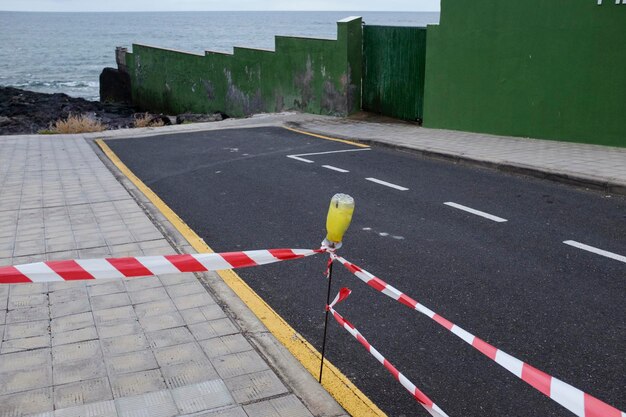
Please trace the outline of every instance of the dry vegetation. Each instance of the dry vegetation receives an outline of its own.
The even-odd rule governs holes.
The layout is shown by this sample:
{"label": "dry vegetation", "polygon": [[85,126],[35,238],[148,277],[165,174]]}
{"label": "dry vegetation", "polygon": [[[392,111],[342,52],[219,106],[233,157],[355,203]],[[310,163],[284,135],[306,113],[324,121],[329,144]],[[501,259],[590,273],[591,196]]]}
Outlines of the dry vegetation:
{"label": "dry vegetation", "polygon": [[49,130],[40,133],[63,134],[98,132],[106,130],[106,127],[99,121],[92,119],[85,115],[70,115],[66,120],[58,120],[50,125]]}
{"label": "dry vegetation", "polygon": [[134,127],[140,128],[143,127],[159,127],[164,126],[164,122],[161,120],[154,120],[153,116],[148,113],[141,113],[143,114],[138,114],[134,116]]}

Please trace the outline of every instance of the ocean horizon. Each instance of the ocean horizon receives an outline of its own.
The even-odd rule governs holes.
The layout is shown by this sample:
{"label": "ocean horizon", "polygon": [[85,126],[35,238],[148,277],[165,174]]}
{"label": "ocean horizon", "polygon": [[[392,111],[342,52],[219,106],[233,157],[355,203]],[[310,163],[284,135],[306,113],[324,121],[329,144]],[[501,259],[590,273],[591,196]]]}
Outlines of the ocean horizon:
{"label": "ocean horizon", "polygon": [[349,16],[362,16],[366,24],[398,26],[423,26],[439,23],[439,12],[434,12],[300,11],[174,12],[0,12],[0,77],[0,85],[47,93],[62,93],[91,100],[99,100],[99,75],[104,67],[115,67],[115,47],[120,46],[131,48],[133,43],[150,45],[202,54],[206,50],[231,53],[234,46],[274,50],[274,35],[336,39],[336,21]]}

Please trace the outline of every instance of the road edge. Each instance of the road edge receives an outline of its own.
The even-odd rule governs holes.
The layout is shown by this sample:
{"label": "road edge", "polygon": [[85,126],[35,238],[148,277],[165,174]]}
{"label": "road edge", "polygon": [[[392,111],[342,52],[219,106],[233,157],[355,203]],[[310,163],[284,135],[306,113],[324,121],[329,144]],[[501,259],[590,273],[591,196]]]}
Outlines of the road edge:
{"label": "road edge", "polygon": [[[221,285],[219,281],[225,284],[234,296],[230,296],[221,288],[221,293],[227,301],[228,307],[239,312],[239,317],[249,329],[257,327],[251,320],[246,320],[246,312],[236,305],[238,300],[244,304],[284,348],[288,350],[303,368],[316,379],[318,375],[321,355],[306,339],[297,332],[279,315],[251,288],[233,270],[217,271],[220,280],[208,278],[211,284]],[[108,146],[103,139],[87,140],[92,142],[117,169],[119,173],[134,185],[137,189],[189,244],[197,253],[210,253],[214,252],[163,200],[147,186],[126,166]],[[323,387],[350,415],[369,417],[386,417],[385,413],[381,410],[329,361],[325,360]],[[279,362],[287,358],[277,350],[271,340],[261,336],[254,339],[255,344],[291,383],[295,379],[300,388],[308,384],[290,374],[293,370],[284,369]],[[298,394],[304,398],[307,406],[315,405],[316,399],[305,390],[299,389]],[[253,331],[247,335],[256,335]],[[315,380],[315,385],[319,387]]]}

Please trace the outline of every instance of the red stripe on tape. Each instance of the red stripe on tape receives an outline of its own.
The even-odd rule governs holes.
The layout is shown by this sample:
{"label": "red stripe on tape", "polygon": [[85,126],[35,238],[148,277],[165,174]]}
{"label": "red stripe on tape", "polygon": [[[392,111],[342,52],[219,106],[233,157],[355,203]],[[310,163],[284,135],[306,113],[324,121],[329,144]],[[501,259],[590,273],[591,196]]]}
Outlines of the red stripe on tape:
{"label": "red stripe on tape", "polygon": [[388,371],[394,376],[396,380],[399,380],[399,371],[386,359],[384,359],[384,363],[383,364]]}
{"label": "red stripe on tape", "polygon": [[95,279],[92,275],[81,267],[78,263],[73,260],[66,260],[64,261],[52,261],[46,262],[46,265],[65,280],[86,280]]}
{"label": "red stripe on tape", "polygon": [[6,284],[19,283],[26,283],[33,282],[16,268],[12,266],[5,267],[0,267],[0,283]]}
{"label": "red stripe on tape", "polygon": [[374,277],[368,281],[367,284],[378,291],[383,291],[386,287],[387,284],[378,278]]}
{"label": "red stripe on tape", "polygon": [[360,272],[361,272],[361,268],[349,262],[347,262],[343,264],[347,269],[353,273]]}
{"label": "red stripe on tape", "polygon": [[169,261],[181,272],[194,272],[207,271],[207,269],[197,260],[191,255],[187,254],[183,254],[179,255],[168,255],[164,257]]}
{"label": "red stripe on tape", "polygon": [[105,258],[109,263],[126,277],[152,276],[154,274],[140,263],[136,258],[130,257],[124,258]]}
{"label": "red stripe on tape", "polygon": [[433,317],[433,321],[434,320],[438,323],[444,327],[449,330],[451,330],[454,325],[454,324],[443,317],[437,314],[436,313]]}
{"label": "red stripe on tape", "polygon": [[586,393],[584,393],[584,401],[585,417],[622,417],[622,413],[617,409]]}
{"label": "red stripe on tape", "polygon": [[430,408],[434,405],[434,402],[420,390],[416,386],[414,396],[416,400]]}
{"label": "red stripe on tape", "polygon": [[472,344],[475,348],[485,355],[491,359],[495,361],[497,352],[498,349],[488,343],[477,337],[474,337]]}
{"label": "red stripe on tape", "polygon": [[370,350],[371,346],[367,340],[359,333],[358,335],[357,333],[357,339],[369,352]]}
{"label": "red stripe on tape", "polygon": [[551,380],[552,378],[551,376],[525,363],[524,362],[522,369],[522,374],[521,378],[526,382],[541,392],[545,395],[549,397],[550,395]]}
{"label": "red stripe on tape", "polygon": [[268,250],[272,255],[278,259],[283,260],[287,260],[299,258],[303,257],[305,255],[299,255],[295,254],[292,250],[288,249],[271,249],[269,250]]}
{"label": "red stripe on tape", "polygon": [[417,305],[418,304],[416,300],[414,300],[410,297],[405,295],[406,294],[401,294],[399,298],[398,299],[399,302],[413,309],[415,309]]}
{"label": "red stripe on tape", "polygon": [[256,266],[258,264],[243,252],[229,252],[220,254],[225,260],[235,268],[252,266]]}

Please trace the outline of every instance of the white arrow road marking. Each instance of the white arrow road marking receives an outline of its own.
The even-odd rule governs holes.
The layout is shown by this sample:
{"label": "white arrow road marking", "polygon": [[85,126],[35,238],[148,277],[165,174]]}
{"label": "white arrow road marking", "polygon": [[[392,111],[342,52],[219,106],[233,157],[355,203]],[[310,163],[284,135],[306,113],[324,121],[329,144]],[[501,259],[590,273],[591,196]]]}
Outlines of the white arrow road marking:
{"label": "white arrow road marking", "polygon": [[344,150],[330,151],[311,153],[288,155],[286,157],[308,163],[313,163],[314,161],[304,158],[299,157],[306,156],[321,155],[338,153],[355,152],[364,151],[368,151],[372,148],[362,148],[360,149],[352,149]]}

